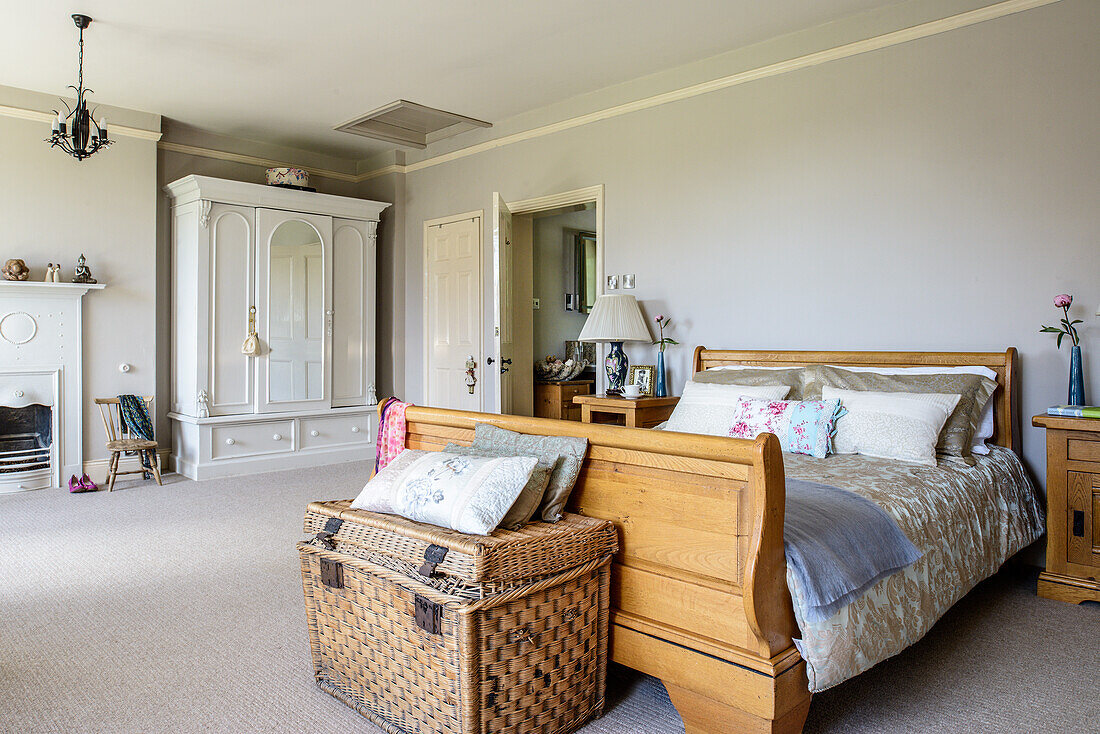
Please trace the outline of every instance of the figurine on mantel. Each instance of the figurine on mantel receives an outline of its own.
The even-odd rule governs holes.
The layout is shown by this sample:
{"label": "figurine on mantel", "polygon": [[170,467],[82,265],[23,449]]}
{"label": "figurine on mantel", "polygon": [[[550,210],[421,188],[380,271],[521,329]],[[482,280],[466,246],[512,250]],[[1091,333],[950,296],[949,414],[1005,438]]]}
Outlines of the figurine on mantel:
{"label": "figurine on mantel", "polygon": [[29,278],[30,271],[23,259],[14,258],[6,261],[1,272],[5,280],[13,281],[25,281]]}
{"label": "figurine on mantel", "polygon": [[52,262],[48,264],[43,282],[52,283],[60,283],[60,264],[53,264]]}
{"label": "figurine on mantel", "polygon": [[72,283],[96,284],[97,280],[93,278],[90,270],[86,265],[85,255],[81,254],[78,260],[78,263],[75,269],[75,276]]}

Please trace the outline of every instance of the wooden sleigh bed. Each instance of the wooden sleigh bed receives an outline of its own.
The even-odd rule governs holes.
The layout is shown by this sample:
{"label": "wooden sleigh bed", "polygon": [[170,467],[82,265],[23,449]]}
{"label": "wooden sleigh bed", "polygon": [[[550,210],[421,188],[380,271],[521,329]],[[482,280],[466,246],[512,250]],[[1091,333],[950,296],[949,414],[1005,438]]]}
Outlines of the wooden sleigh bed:
{"label": "wooden sleigh bed", "polygon": [[[586,424],[558,420],[409,407],[406,447],[440,451],[448,442],[471,443],[475,423],[488,423],[521,433],[587,436],[590,448],[569,507],[576,512],[615,521],[620,531],[621,548],[612,572],[611,655],[614,661],[661,679],[683,719],[687,734],[802,731],[810,703],[805,664],[791,640],[799,635],[787,584],[783,540],[785,481],[783,459],[778,439],[770,434],[747,440]],[[995,431],[992,442],[1019,452],[1020,433],[1016,405],[1016,349],[995,353],[740,351],[696,348],[694,371],[725,365],[798,366],[825,364],[871,367],[984,366],[997,372],[998,389],[993,396]]]}

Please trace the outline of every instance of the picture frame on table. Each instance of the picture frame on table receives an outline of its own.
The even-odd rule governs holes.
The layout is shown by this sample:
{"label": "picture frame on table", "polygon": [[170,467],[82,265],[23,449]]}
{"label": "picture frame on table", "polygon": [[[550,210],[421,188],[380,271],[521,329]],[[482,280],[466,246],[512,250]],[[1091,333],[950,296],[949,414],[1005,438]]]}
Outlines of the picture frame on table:
{"label": "picture frame on table", "polygon": [[656,368],[654,365],[632,365],[629,370],[628,383],[638,385],[642,388],[642,395],[648,397],[653,397],[654,391]]}

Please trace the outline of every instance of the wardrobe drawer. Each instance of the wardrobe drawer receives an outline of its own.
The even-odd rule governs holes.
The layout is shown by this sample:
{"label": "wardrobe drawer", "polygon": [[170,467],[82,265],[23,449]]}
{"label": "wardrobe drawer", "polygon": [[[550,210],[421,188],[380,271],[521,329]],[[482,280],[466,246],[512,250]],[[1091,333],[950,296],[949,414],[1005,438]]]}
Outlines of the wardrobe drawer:
{"label": "wardrobe drawer", "polygon": [[212,427],[211,459],[221,459],[277,453],[291,453],[294,449],[294,422],[290,420],[257,423],[220,425]]}
{"label": "wardrobe drawer", "polygon": [[371,428],[373,422],[369,414],[348,415],[300,419],[301,434],[300,447],[306,449],[353,444],[373,443],[375,437]]}

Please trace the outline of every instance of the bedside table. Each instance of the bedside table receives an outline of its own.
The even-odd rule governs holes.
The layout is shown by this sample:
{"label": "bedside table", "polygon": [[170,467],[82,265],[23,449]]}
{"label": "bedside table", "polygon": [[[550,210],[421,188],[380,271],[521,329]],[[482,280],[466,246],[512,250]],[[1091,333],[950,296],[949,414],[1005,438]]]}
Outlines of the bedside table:
{"label": "bedside table", "polygon": [[577,421],[581,421],[581,409],[573,403],[573,397],[580,395],[588,395],[594,391],[594,379],[557,382],[543,382],[535,381],[534,386],[534,417],[539,417]]}
{"label": "bedside table", "polygon": [[1045,428],[1047,437],[1047,568],[1039,575],[1038,594],[1042,597],[1076,603],[1089,600],[1100,601],[1100,420],[1039,415],[1033,418],[1033,425]]}
{"label": "bedside table", "polygon": [[587,423],[597,423],[623,425],[627,427],[650,428],[668,419],[680,397],[665,397],[659,398],[643,397],[635,399],[604,395],[581,395],[573,398],[573,402],[581,406],[581,421]]}

